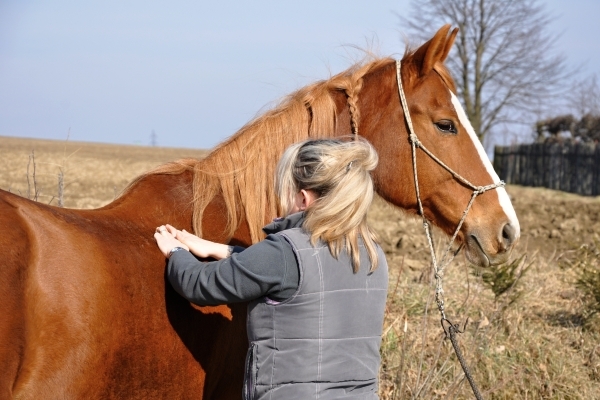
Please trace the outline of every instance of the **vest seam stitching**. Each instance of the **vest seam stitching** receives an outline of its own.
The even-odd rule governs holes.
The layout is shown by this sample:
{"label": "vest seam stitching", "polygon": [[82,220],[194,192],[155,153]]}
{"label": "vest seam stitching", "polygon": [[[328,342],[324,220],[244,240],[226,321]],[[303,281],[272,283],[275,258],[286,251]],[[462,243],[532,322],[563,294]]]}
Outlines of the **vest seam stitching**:
{"label": "vest seam stitching", "polygon": [[[334,338],[322,338],[322,340],[326,341],[341,340],[362,339],[377,338],[381,338],[381,336],[379,335],[372,335],[370,336],[360,336],[354,337]],[[313,340],[318,338],[281,338],[279,339],[283,341],[288,340]],[[261,342],[265,340],[259,340],[261,341],[255,341],[257,342]]]}
{"label": "vest seam stitching", "polygon": [[[344,289],[328,290],[327,293],[342,292],[361,291],[365,292],[374,291],[387,291],[387,289],[383,288],[368,288],[370,289],[364,288],[359,288],[355,289]],[[305,296],[314,295],[321,292],[308,292],[310,293],[299,294],[295,297],[300,297]]]}
{"label": "vest seam stitching", "polygon": [[318,252],[315,251],[315,256],[319,269],[320,287],[319,304],[320,302],[319,311],[319,336],[318,341],[319,345],[318,364],[318,371],[317,380],[315,388],[316,392],[316,396],[317,400],[320,397],[318,391],[319,385],[318,381],[320,381],[321,377],[322,350],[323,343],[322,338],[324,306],[324,283],[323,270],[321,260]]}
{"label": "vest seam stitching", "polygon": [[[274,374],[276,366],[276,360],[277,352],[273,352],[273,365],[271,369],[270,389],[269,392],[269,400],[272,400],[273,390],[272,391],[273,386]],[[275,327],[275,309],[271,308],[272,329],[273,335],[273,342],[275,349],[277,346],[277,331]]]}
{"label": "vest seam stitching", "polygon": [[273,307],[289,303],[295,298],[296,298],[302,289],[304,281],[304,266],[301,260],[301,258],[298,250],[293,242],[292,238],[288,236],[283,231],[276,234],[283,236],[290,246],[291,246],[296,258],[298,264],[299,276],[299,280],[298,287],[294,294],[290,297],[282,301],[277,304],[269,304]]}

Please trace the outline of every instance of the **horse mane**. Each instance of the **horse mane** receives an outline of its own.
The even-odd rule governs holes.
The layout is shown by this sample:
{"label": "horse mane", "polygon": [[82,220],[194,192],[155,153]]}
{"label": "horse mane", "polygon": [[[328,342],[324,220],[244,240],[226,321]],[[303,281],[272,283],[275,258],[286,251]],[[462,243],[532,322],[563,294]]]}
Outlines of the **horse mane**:
{"label": "horse mane", "polygon": [[363,77],[370,72],[394,61],[390,58],[381,58],[367,62],[363,61],[328,79],[311,84],[285,97],[273,108],[246,124],[235,134],[219,145],[202,160],[181,160],[161,166],[139,177],[126,188],[125,193],[138,181],[151,174],[176,174],[193,169],[193,225],[196,235],[202,235],[202,220],[205,209],[217,196],[221,196],[226,208],[227,223],[224,234],[230,239],[244,220],[248,225],[252,242],[256,243],[264,237],[261,227],[282,213],[274,191],[274,178],[276,162],[288,146],[301,140],[330,136],[335,132],[338,122],[337,109],[334,96],[337,92],[346,94],[352,129],[355,134],[359,119],[359,111],[357,107],[358,95],[362,87]]}

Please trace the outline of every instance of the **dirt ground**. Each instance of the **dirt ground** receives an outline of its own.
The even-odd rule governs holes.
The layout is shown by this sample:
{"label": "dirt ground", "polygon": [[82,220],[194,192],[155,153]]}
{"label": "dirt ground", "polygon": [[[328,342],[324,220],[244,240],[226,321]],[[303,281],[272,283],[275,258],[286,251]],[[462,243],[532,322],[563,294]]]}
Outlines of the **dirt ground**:
{"label": "dirt ground", "polygon": [[531,188],[515,186],[509,186],[507,189],[517,213],[522,227],[523,235],[519,247],[527,251],[538,251],[543,254],[549,255],[553,252],[560,252],[568,250],[576,244],[588,241],[595,233],[600,235],[600,197],[587,197],[541,188]]}

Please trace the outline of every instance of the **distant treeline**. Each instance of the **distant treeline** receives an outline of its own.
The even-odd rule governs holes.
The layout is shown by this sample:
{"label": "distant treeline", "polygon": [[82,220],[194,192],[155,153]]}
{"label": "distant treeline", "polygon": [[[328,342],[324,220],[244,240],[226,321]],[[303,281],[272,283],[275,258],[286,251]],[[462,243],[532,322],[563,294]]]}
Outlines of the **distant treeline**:
{"label": "distant treeline", "polygon": [[550,142],[508,146],[504,147],[496,146],[494,154],[494,167],[501,179],[510,184],[544,187],[578,194],[595,196],[600,194],[600,145],[593,142],[579,142],[567,140],[563,142]]}

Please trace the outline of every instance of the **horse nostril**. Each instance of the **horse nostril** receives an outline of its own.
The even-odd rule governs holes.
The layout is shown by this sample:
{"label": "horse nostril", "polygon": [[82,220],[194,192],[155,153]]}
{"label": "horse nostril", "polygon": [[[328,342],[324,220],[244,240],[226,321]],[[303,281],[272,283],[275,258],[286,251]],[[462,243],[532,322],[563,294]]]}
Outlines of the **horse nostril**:
{"label": "horse nostril", "polygon": [[502,243],[505,250],[510,248],[515,241],[516,237],[516,229],[509,223],[508,223],[503,226],[502,231]]}

